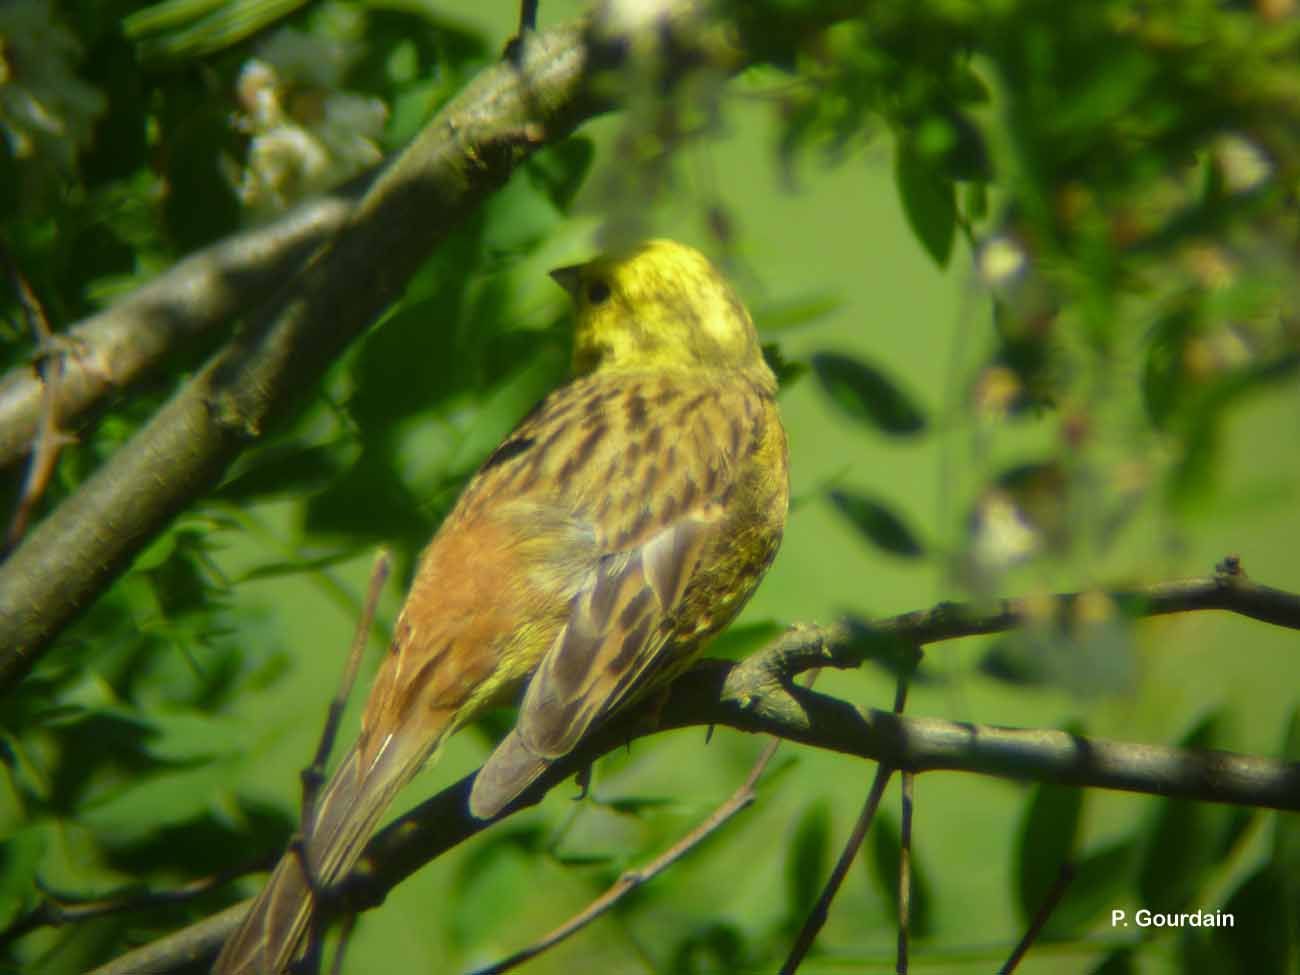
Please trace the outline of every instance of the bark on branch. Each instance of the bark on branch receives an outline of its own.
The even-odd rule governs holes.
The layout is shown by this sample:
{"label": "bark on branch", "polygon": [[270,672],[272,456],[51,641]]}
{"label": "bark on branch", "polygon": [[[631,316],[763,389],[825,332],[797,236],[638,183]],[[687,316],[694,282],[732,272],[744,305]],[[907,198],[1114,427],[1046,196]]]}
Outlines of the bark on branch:
{"label": "bark on branch", "polygon": [[[234,235],[189,256],[111,306],[58,334],[69,341],[66,348],[54,353],[65,357],[54,407],[65,426],[151,373],[169,356],[204,335],[233,324],[234,319],[298,270],[304,260],[344,224],[357,195],[345,190],[310,201],[275,222]],[[13,369],[0,380],[0,470],[27,456],[39,429],[45,384],[35,363]]]}
{"label": "bark on branch", "polygon": [[136,436],[27,536],[0,569],[0,694],[12,689],[68,623],[99,594],[174,515],[215,486],[234,458],[314,387],[335,356],[385,310],[432,250],[535,150],[566,137],[578,123],[601,108],[586,83],[591,52],[581,23],[527,36],[509,58],[483,73],[442,111],[376,181],[351,212],[342,230],[312,257],[299,276],[282,287],[241,334],[215,356]]}
{"label": "bark on branch", "polygon": [[[747,732],[767,734],[916,772],[945,770],[1247,806],[1300,811],[1300,764],[1238,754],[1096,739],[1054,730],[1008,728],[902,715],[864,707],[798,686],[793,678],[814,667],[852,668],[886,656],[891,645],[913,653],[923,644],[1012,629],[1040,613],[1043,601],[1003,600],[989,610],[956,602],[871,623],[856,622],[827,627],[795,626],[744,662],[704,660],[677,681],[662,706],[632,710],[598,731],[491,822],[476,821],[467,811],[472,774],[442,791],[377,833],[354,873],[343,883],[328,910],[348,914],[380,904],[391,889],[418,869],[494,823],[538,802],[552,789],[608,752],[646,735],[680,728],[723,725]],[[1107,597],[1137,618],[1214,608],[1300,630],[1300,596],[1253,583],[1238,574],[1221,575],[1114,592]],[[251,899],[113,961],[91,975],[170,971],[196,959],[209,958],[238,923]],[[1048,604],[1065,613],[1087,594],[1056,596]]]}

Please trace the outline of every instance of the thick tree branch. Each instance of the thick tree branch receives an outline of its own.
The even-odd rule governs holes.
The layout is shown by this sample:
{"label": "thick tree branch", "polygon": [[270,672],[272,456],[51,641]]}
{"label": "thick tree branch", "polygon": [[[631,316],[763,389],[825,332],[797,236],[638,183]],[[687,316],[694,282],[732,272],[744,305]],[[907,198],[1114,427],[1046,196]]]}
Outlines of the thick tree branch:
{"label": "thick tree branch", "polygon": [[[770,734],[916,771],[947,769],[1014,778],[1300,811],[1300,765],[1222,752],[1193,752],[1172,747],[1090,739],[1057,731],[1012,729],[905,716],[869,709],[795,687],[790,691],[797,710],[789,710],[787,702],[768,704],[762,691],[750,686],[733,687],[730,679],[739,666],[710,659],[679,680],[663,713],[661,731],[690,726],[726,725],[746,731]],[[338,911],[361,910],[378,905],[392,888],[421,867],[492,824],[476,820],[467,811],[472,774],[417,807],[380,832],[368,847],[364,860],[340,891]],[[184,961],[213,954],[242,917],[251,899],[168,938],[124,956],[97,970],[93,975],[123,975],[144,971],[170,971]],[[636,713],[613,725],[556,766],[498,818],[503,818],[538,802],[552,788],[599,757],[646,733],[634,726],[646,716]]]}
{"label": "thick tree branch", "polygon": [[37,369],[41,383],[32,454],[20,496],[0,552],[0,559],[23,537],[30,519],[56,468],[59,451],[72,439],[61,429],[58,411],[58,392],[66,367],[65,356],[56,354],[53,348],[54,338],[47,315],[40,300],[4,245],[0,243],[0,258],[36,342],[48,352]]}
{"label": "thick tree branch", "polygon": [[[393,887],[429,862],[496,822],[540,801],[554,787],[605,754],[649,734],[687,727],[725,725],[745,732],[764,733],[913,772],[944,770],[1300,812],[1300,764],[1238,754],[1096,739],[1053,730],[1018,729],[908,716],[859,706],[795,685],[794,676],[817,666],[852,668],[883,657],[881,648],[895,643],[903,647],[1013,629],[1026,619],[1041,619],[1043,606],[1073,607],[1088,594],[1067,594],[1047,601],[1004,600],[987,612],[968,604],[951,604],[875,622],[792,628],[763,650],[739,663],[704,659],[673,685],[662,707],[636,709],[612,721],[552,768],[495,820],[483,823],[468,814],[471,774],[384,828],[370,843],[360,864],[341,888],[332,909],[343,914],[378,905]],[[1300,629],[1300,597],[1228,574],[1112,593],[1109,597],[1138,617],[1204,609],[1221,609]],[[99,968],[94,975],[173,970],[183,962],[212,955],[240,919],[251,900]]]}
{"label": "thick tree branch", "polygon": [[581,23],[524,37],[520,57],[488,69],[444,109],[378,179],[354,209],[344,229],[307,264],[300,277],[281,289],[254,321],[73,496],[39,525],[0,569],[0,691],[11,689],[61,630],[175,514],[215,485],[236,455],[315,385],[333,358],[396,298],[407,280],[442,239],[537,148],[560,139],[599,107],[585,85],[589,53]]}
{"label": "thick tree branch", "polygon": [[[231,325],[235,318],[264,300],[277,286],[297,273],[307,259],[345,224],[358,198],[376,176],[371,171],[327,196],[308,201],[278,220],[235,235],[196,252],[104,310],[84,319],[63,333],[77,351],[66,358],[53,409],[68,424],[152,373],[173,353],[192,344],[194,339]],[[42,422],[44,383],[35,365],[23,365],[0,377],[0,470],[17,462],[30,452]],[[787,29],[806,32],[819,22],[830,22],[856,13],[860,3],[826,4],[816,17],[803,10]],[[537,3],[522,3],[520,37],[531,31]],[[666,5],[673,17],[689,16],[695,2],[674,0]],[[521,48],[516,38],[509,47],[511,62],[517,64]],[[435,226],[442,222],[436,213],[425,214]],[[745,10],[732,11],[743,23]],[[618,38],[609,38],[609,48],[617,46]]]}
{"label": "thick tree branch", "polygon": [[[308,258],[346,224],[358,200],[377,177],[379,169],[360,176],[329,195],[305,203],[277,221],[235,235],[191,255],[108,308],[72,326],[64,333],[78,352],[67,357],[54,406],[59,417],[69,423],[153,372],[170,354],[191,344],[196,337],[230,327],[236,317],[254,308],[301,269]],[[514,69],[525,108],[547,110],[518,112],[517,99],[483,100],[481,121],[499,121],[498,144],[502,133],[533,133],[549,144],[566,134],[557,117],[568,112],[570,128],[593,110],[595,104],[579,105],[569,79],[554,73],[543,79],[537,61],[522,61],[524,33],[532,34],[537,4],[522,4],[520,35],[509,44],[507,61]],[[29,454],[41,422],[44,383],[35,365],[23,365],[0,378],[0,470]],[[584,71],[594,52],[607,65],[631,48],[632,36],[602,31],[599,41],[572,25],[544,35],[554,63],[577,55]],[[478,157],[475,141],[457,138],[455,117],[445,112],[425,131],[423,163],[435,161],[429,147],[440,138],[467,152],[461,161],[469,170],[491,161]],[[663,23],[685,24],[699,18],[707,5],[697,0],[662,0],[653,5],[660,22],[647,16],[638,31],[652,39]],[[433,210],[405,214],[392,207],[396,234],[434,226],[439,237],[460,214]],[[856,3],[828,5],[818,18],[802,13],[801,31],[855,13]],[[497,88],[511,84],[509,73],[496,70]],[[513,114],[494,120],[486,116],[505,107]],[[422,244],[421,259],[436,245],[436,239]],[[451,197],[459,193],[454,180],[446,184]],[[480,84],[480,95],[493,85]],[[412,160],[412,149],[399,158]],[[435,181],[443,174],[429,170]]]}
{"label": "thick tree branch", "polygon": [[[65,353],[54,408],[66,425],[147,375],[173,353],[198,337],[233,323],[233,318],[294,274],[306,258],[344,224],[358,193],[345,190],[307,203],[273,223],[243,232],[186,257],[161,275],[105,309],[72,326],[59,337],[69,340],[72,351]],[[45,384],[35,364],[15,368],[0,380],[0,469],[14,463],[29,453],[40,426]]]}

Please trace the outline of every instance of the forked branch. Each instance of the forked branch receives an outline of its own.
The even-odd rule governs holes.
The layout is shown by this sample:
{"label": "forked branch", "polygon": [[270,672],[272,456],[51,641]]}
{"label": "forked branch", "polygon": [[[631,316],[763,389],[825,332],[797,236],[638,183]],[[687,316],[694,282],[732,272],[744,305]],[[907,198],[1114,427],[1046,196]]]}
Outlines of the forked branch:
{"label": "forked branch", "polygon": [[[827,627],[794,627],[742,663],[705,659],[676,682],[658,711],[656,733],[685,727],[722,725],[856,756],[913,773],[944,770],[1300,812],[1300,764],[1247,755],[1090,738],[1055,730],[1009,728],[908,716],[862,707],[794,684],[796,674],[821,666],[849,668],[890,655],[887,649],[1010,630],[1039,612],[1039,603],[1006,599],[988,611],[968,604],[951,604],[870,623],[857,622]],[[340,912],[356,912],[377,904],[405,877],[494,823],[475,820],[467,811],[471,774],[409,812],[378,833],[334,902]],[[1250,582],[1231,564],[1217,576],[1114,592],[1107,596],[1134,618],[1217,608],[1300,630],[1300,596]],[[247,910],[247,902],[102,966],[95,975],[121,975],[142,970],[166,972],[192,959],[211,955]],[[558,762],[497,819],[538,803],[547,792],[603,755],[647,734],[647,716],[635,709],[601,729],[564,760]],[[1076,605],[1082,593],[1055,597],[1058,608]]]}

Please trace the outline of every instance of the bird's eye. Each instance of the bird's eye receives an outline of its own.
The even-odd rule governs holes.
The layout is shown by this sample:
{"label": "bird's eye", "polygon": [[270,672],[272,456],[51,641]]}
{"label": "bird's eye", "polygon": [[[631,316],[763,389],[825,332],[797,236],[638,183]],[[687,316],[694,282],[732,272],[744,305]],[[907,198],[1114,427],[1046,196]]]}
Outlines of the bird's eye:
{"label": "bird's eye", "polygon": [[601,280],[595,280],[588,284],[586,290],[586,295],[588,302],[592,305],[599,305],[606,301],[611,295],[611,290],[608,284]]}

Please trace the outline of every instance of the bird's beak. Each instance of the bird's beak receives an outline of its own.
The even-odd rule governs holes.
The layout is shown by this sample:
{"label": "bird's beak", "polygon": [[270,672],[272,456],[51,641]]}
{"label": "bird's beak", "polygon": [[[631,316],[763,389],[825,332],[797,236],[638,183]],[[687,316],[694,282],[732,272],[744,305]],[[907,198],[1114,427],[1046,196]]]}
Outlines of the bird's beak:
{"label": "bird's beak", "polygon": [[549,272],[552,279],[573,297],[577,297],[581,271],[584,265],[572,265],[555,269]]}

